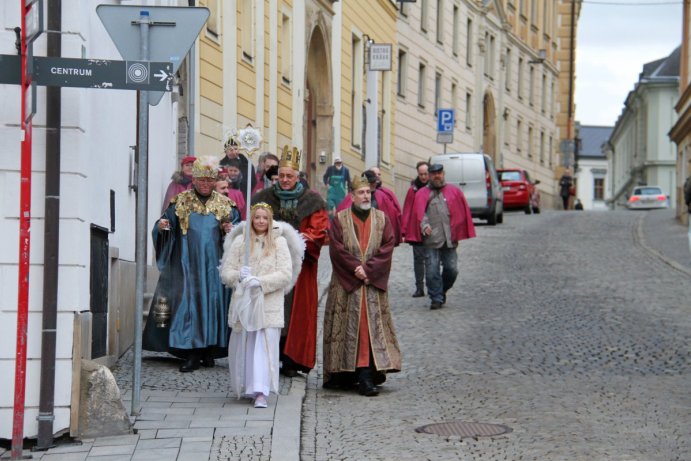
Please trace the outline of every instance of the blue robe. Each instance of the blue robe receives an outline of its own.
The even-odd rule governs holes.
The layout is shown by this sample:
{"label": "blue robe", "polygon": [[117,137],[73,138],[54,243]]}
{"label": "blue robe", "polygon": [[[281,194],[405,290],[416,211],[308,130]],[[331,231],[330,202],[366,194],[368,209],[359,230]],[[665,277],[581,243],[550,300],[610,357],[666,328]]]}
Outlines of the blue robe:
{"label": "blue robe", "polygon": [[[189,350],[211,347],[214,357],[226,357],[229,334],[227,315],[231,291],[221,283],[218,267],[221,260],[224,234],[220,224],[222,218],[230,219],[233,224],[240,222],[240,214],[232,201],[214,192],[204,206],[197,198],[193,189],[177,196],[161,217],[170,221],[170,230],[160,231],[156,222],[152,234],[160,276],[152,302],[143,335],[143,349],[169,353],[184,358]],[[168,328],[158,328],[152,314],[159,296],[165,296],[171,309],[171,317]],[[190,203],[197,207],[190,212]],[[227,206],[229,201],[232,207]]]}

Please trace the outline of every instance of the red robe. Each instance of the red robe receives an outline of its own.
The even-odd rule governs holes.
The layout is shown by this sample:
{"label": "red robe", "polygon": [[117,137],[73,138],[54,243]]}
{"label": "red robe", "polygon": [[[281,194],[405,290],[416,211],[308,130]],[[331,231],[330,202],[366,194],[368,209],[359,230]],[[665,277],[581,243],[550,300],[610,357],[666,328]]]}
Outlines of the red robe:
{"label": "red robe", "polygon": [[[441,190],[449,209],[450,215],[451,239],[455,242],[466,239],[475,237],[476,235],[469,207],[464,195],[460,189],[453,185],[446,184]],[[430,187],[423,187],[415,195],[412,211],[405,230],[406,241],[411,242],[422,242],[420,225],[427,209],[428,202],[431,191]]]}

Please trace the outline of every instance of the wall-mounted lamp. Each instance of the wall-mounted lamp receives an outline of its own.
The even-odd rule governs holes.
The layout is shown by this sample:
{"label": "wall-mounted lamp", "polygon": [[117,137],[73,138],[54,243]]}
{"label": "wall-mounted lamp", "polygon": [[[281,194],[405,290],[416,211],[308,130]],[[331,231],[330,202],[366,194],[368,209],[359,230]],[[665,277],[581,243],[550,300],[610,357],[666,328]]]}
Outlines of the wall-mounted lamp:
{"label": "wall-mounted lamp", "polygon": [[541,49],[538,51],[538,55],[537,59],[528,61],[529,64],[543,64],[547,56],[546,49]]}

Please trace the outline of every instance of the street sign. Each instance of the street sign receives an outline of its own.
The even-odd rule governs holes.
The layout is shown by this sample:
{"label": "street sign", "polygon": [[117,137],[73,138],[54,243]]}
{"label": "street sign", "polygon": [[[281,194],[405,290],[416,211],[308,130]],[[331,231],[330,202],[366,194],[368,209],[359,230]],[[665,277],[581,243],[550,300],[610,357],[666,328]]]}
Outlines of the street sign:
{"label": "street sign", "polygon": [[374,71],[390,71],[392,66],[392,44],[381,44],[373,43],[369,45],[369,70]]}
{"label": "street sign", "polygon": [[438,132],[437,135],[437,143],[447,144],[449,143],[453,143],[453,132]]}
{"label": "street sign", "polygon": [[437,116],[437,129],[438,133],[453,133],[455,122],[455,113],[454,109],[438,109]]}
{"label": "street sign", "polygon": [[[199,34],[209,15],[209,10],[204,7],[171,7],[149,6],[109,5],[99,5],[95,10],[124,60],[146,60],[170,62],[174,65],[171,72],[176,73],[183,60]],[[148,25],[148,57],[142,56],[140,21],[142,11],[148,11],[150,21]],[[160,101],[163,93],[150,93],[149,98],[150,104],[155,105]]]}
{"label": "street sign", "polygon": [[[119,61],[95,59],[83,59],[48,57],[33,57],[33,82],[38,85],[48,86],[117,89],[151,91],[171,91],[174,76],[171,62],[125,61]],[[19,56],[7,55],[0,55],[0,83],[15,84],[20,84],[20,63]]]}
{"label": "street sign", "polygon": [[43,0],[36,0],[30,1],[26,0],[25,7],[28,8],[26,15],[26,42],[28,46],[33,41],[44,31],[43,20],[44,22],[43,7]]}

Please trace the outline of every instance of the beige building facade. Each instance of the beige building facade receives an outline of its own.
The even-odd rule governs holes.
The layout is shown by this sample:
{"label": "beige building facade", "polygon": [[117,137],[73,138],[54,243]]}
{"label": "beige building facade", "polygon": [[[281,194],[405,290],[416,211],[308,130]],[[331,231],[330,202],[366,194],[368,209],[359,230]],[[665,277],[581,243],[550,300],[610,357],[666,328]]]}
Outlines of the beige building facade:
{"label": "beige building facade", "polygon": [[556,193],[556,171],[560,162],[559,149],[568,98],[562,88],[567,84],[563,68],[564,48],[572,45],[562,37],[571,9],[565,7],[568,1],[510,0],[421,0],[413,4],[401,4],[398,22],[397,117],[395,143],[397,162],[396,190],[401,196],[415,174],[414,167],[417,161],[427,159],[431,154],[444,152],[444,146],[436,142],[437,109],[454,109],[456,121],[452,143],[446,145],[446,152],[484,151],[493,158],[498,168],[509,167],[527,169],[534,179],[539,179],[544,207],[552,207]]}

